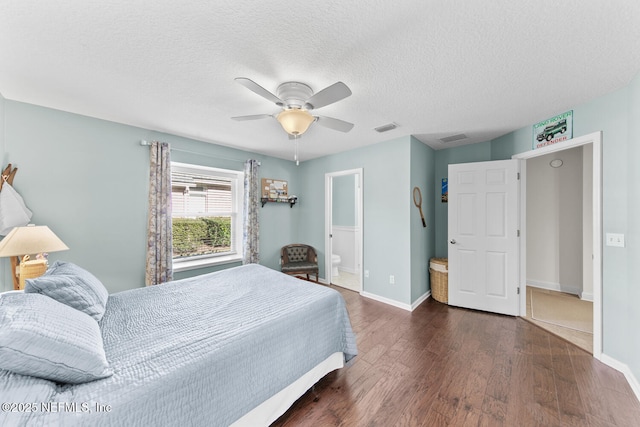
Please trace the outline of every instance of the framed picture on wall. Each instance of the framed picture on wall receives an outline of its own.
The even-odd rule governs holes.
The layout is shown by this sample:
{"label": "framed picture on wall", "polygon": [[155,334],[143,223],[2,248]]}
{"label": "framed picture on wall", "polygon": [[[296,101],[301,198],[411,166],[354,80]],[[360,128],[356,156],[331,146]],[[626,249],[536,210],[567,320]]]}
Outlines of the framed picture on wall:
{"label": "framed picture on wall", "polygon": [[533,149],[535,149],[565,141],[571,139],[573,136],[573,110],[571,110],[535,124],[533,127]]}
{"label": "framed picture on wall", "polygon": [[441,202],[444,203],[448,203],[448,178],[444,178],[442,179],[441,190]]}

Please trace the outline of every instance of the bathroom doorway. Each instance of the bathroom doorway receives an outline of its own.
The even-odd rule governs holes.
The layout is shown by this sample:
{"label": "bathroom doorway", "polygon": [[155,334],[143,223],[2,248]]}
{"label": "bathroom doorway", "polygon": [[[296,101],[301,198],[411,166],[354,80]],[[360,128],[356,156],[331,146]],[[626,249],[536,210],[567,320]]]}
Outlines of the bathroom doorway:
{"label": "bathroom doorway", "polygon": [[328,283],[358,292],[362,292],[362,243],[363,239],[362,226],[362,168],[329,173],[325,174],[325,227],[326,231],[325,258],[325,276]]}

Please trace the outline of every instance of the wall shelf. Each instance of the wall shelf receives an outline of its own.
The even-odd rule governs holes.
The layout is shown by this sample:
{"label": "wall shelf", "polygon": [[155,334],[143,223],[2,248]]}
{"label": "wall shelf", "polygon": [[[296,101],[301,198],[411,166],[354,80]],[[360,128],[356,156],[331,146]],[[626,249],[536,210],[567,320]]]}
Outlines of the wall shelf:
{"label": "wall shelf", "polygon": [[264,207],[266,203],[285,203],[289,204],[291,208],[296,204],[297,200],[297,198],[282,199],[274,199],[266,198],[262,197],[261,200],[262,207]]}

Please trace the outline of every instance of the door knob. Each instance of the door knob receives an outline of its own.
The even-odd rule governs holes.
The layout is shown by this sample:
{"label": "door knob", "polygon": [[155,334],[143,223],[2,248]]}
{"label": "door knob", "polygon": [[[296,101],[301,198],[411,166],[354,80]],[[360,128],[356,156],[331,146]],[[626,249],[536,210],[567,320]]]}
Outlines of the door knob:
{"label": "door knob", "polygon": [[451,239],[450,242],[452,244],[456,244],[456,240],[455,239]]}

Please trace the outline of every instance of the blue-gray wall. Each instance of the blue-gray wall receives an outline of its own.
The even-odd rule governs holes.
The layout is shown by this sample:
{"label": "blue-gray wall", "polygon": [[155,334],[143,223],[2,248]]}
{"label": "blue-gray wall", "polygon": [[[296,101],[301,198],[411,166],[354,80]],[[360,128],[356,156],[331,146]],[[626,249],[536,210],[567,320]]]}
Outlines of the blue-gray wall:
{"label": "blue-gray wall", "polygon": [[[365,292],[406,304],[411,304],[410,231],[408,226],[410,191],[410,176],[408,168],[410,153],[410,136],[308,161],[301,164],[303,171],[300,177],[301,191],[307,201],[300,211],[302,217],[299,238],[317,248],[320,264],[320,271],[324,273],[325,241],[324,218],[324,183],[326,173],[359,168],[363,168],[363,226],[364,246],[363,251],[364,269],[369,271],[369,277],[364,277],[363,288]],[[389,284],[389,278],[392,274],[395,278],[395,284]]]}
{"label": "blue-gray wall", "polygon": [[347,175],[343,176],[337,176],[333,178],[332,199],[332,220],[334,226],[348,226],[352,227],[357,224],[356,213],[355,177],[356,175]]}
{"label": "blue-gray wall", "polygon": [[[134,127],[3,99],[4,113],[3,154],[4,164],[11,162],[20,169],[13,184],[34,214],[32,223],[47,225],[69,246],[70,251],[51,253],[50,260],[62,259],[74,262],[95,274],[111,292],[143,286],[144,280],[149,162],[149,148],[139,144],[141,140],[159,140],[171,143],[173,160],[241,170],[245,159],[254,158],[261,162],[260,176],[288,180],[291,191],[296,194],[299,170],[292,162]],[[279,269],[279,248],[295,239],[299,216],[286,204],[269,204],[260,210],[261,236],[261,264]],[[217,269],[211,268],[177,273],[176,279]],[[11,287],[10,277],[5,271],[3,286],[5,290]]]}
{"label": "blue-gray wall", "polygon": [[450,164],[474,162],[491,160],[491,142],[485,142],[466,146],[435,151],[435,178],[433,183],[435,194],[434,204],[435,206],[435,220],[436,224],[435,237],[435,253],[437,257],[448,257],[448,252],[447,236],[448,230],[448,204],[441,201],[441,186],[443,178],[448,178],[448,165]]}
{"label": "blue-gray wall", "polygon": [[[410,195],[408,200],[410,212],[409,224],[410,230],[411,288],[411,303],[417,302],[430,288],[429,283],[428,260],[435,255],[435,237],[436,231],[435,208],[436,200],[434,187],[435,165],[435,151],[419,141],[412,137],[410,148],[410,188],[404,191]],[[418,187],[422,195],[422,208],[427,228],[423,227],[418,208],[414,205],[413,192],[413,187]]]}
{"label": "blue-gray wall", "polygon": [[[318,249],[322,273],[324,269],[325,244],[324,221],[324,177],[326,173],[363,168],[363,202],[364,270],[369,270],[369,276],[364,278],[363,292],[381,297],[409,306],[428,291],[428,260],[434,252],[435,219],[433,213],[433,183],[434,151],[411,136],[397,139],[304,162],[300,179],[303,184],[301,193],[314,196],[302,211],[300,235],[302,241],[308,242]],[[412,192],[413,186],[419,186],[423,193],[423,209],[429,225],[423,229],[418,211],[413,204]],[[389,282],[390,275],[394,276],[394,285]]]}
{"label": "blue-gray wall", "polygon": [[[615,284],[617,279],[608,272],[607,280],[604,285],[605,289],[613,288],[622,294],[627,294],[625,299],[607,311],[615,309],[626,312],[625,318],[619,319],[617,324],[610,325],[615,329],[620,323],[624,324],[619,334],[614,329],[611,339],[605,341],[607,353],[629,364],[636,379],[640,379],[640,331],[638,327],[640,323],[640,311],[637,307],[640,303],[640,175],[638,164],[640,160],[640,74],[629,87],[629,121],[626,160],[628,173],[625,180],[628,205],[627,237],[626,244],[628,274],[623,288],[618,290]],[[610,340],[619,340],[629,348],[622,348],[616,347],[616,353],[609,353]],[[620,250],[607,253],[607,263],[610,258],[617,257]],[[607,221],[605,230],[614,231],[613,224]],[[615,167],[607,161],[609,167]],[[606,323],[607,331],[610,326]]]}

